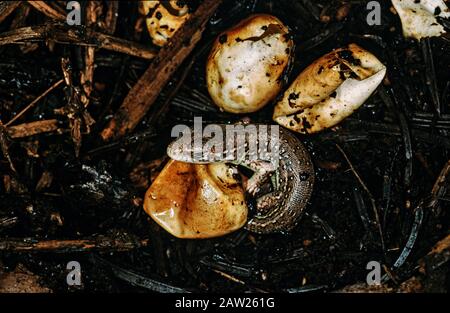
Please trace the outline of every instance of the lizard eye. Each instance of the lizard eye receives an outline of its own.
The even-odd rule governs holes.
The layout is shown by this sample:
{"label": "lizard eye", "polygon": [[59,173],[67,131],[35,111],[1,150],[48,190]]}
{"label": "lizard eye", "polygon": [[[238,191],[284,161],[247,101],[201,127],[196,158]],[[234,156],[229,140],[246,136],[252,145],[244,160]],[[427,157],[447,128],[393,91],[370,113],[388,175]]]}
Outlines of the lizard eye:
{"label": "lizard eye", "polygon": [[222,110],[233,113],[249,113],[259,110],[276,97],[281,90],[283,78],[288,70],[294,45],[293,41],[290,37],[288,28],[274,16],[263,14],[257,14],[249,17],[230,29],[219,35],[214,43],[207,62],[206,73],[208,90],[215,103]]}

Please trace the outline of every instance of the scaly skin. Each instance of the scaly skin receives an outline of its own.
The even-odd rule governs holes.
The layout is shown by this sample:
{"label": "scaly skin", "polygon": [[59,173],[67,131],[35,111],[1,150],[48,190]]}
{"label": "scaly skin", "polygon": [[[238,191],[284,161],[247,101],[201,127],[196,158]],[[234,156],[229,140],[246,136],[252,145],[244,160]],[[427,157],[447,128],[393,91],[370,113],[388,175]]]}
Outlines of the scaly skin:
{"label": "scaly skin", "polygon": [[[167,149],[167,154],[173,159],[184,162],[202,164],[214,162],[226,162],[250,168],[255,172],[248,181],[246,191],[256,198],[256,212],[249,220],[245,228],[250,231],[263,234],[278,232],[284,233],[290,231],[298,222],[313,190],[314,178],[314,170],[310,155],[299,139],[288,131],[279,127],[279,156],[278,163],[273,162],[274,160],[270,158],[270,153],[266,156],[257,155],[256,160],[251,158],[253,150],[249,151],[248,147],[256,142],[260,148],[259,138],[247,133],[244,143],[246,156],[244,160],[236,156],[237,145],[232,146],[232,158],[225,159],[228,152],[226,142],[223,141],[224,153],[220,155],[209,153],[202,153],[203,159],[194,159],[193,155],[203,151],[197,151],[193,144],[188,152],[186,147],[181,151],[177,147],[182,137],[171,143]],[[271,178],[275,185],[273,191],[259,196],[261,186]],[[226,125],[220,124],[222,130],[224,135]],[[203,138],[203,143],[208,141]],[[260,128],[263,125],[255,125]],[[194,140],[192,131],[192,140]]]}

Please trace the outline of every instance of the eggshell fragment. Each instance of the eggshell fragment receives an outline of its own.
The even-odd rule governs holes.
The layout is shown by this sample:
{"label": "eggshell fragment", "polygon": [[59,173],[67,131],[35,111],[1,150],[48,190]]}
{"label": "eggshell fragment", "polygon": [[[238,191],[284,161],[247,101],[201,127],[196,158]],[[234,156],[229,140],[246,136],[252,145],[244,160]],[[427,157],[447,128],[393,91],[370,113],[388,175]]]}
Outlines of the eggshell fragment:
{"label": "eggshell fragment", "polygon": [[375,56],[355,44],[350,44],[348,47],[334,50],[314,62],[302,72],[285,92],[282,99],[276,104],[273,116],[274,121],[287,128],[300,133],[315,133],[335,125],[351,114],[363,104],[375,90],[382,81],[386,73],[386,68]]}
{"label": "eggshell fragment", "polygon": [[234,231],[245,225],[248,211],[244,196],[244,192],[241,186],[233,176],[232,168],[223,163],[213,163],[205,165],[192,164],[170,160],[147,191],[144,202],[144,210],[161,226],[170,233],[179,238],[209,238],[224,235]]}
{"label": "eggshell fragment", "polygon": [[398,14],[401,20],[404,37],[411,37],[419,40],[425,37],[432,37],[439,36],[445,32],[444,27],[439,22],[436,17],[446,18],[450,18],[450,10],[442,0],[392,0],[392,3]]}
{"label": "eggshell fragment", "polygon": [[141,1],[141,12],[147,16],[146,21],[147,28],[154,44],[160,46],[164,46],[166,43],[183,24],[189,17],[189,9],[187,5],[181,1],[169,1],[165,0],[159,1],[151,0],[153,1]]}
{"label": "eggshell fragment", "polygon": [[213,100],[222,110],[233,113],[248,113],[257,111],[273,99],[281,90],[283,77],[288,68],[294,44],[288,33],[288,28],[274,16],[263,14],[253,15],[242,21],[234,27],[220,34],[214,43],[207,62],[206,73],[208,90]]}

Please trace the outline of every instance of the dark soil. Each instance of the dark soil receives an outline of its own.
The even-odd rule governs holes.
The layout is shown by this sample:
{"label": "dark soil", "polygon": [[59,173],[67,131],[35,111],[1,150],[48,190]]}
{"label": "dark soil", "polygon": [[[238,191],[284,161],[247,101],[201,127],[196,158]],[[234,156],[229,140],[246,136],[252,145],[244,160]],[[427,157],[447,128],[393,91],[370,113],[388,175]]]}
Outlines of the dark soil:
{"label": "dark soil", "polygon": [[[63,84],[44,97],[14,124],[57,118],[62,131],[16,139],[6,139],[10,157],[16,170],[12,170],[6,157],[0,160],[0,241],[10,238],[63,239],[95,238],[100,235],[134,241],[149,238],[149,245],[129,251],[85,252],[18,252],[11,248],[0,250],[0,266],[7,272],[21,264],[40,277],[44,285],[57,292],[79,291],[178,291],[183,290],[217,292],[242,291],[282,291],[299,292],[336,290],[366,280],[368,262],[373,260],[385,265],[395,281],[386,276],[387,283],[393,286],[419,274],[417,264],[449,230],[449,205],[445,193],[433,204],[432,188],[450,155],[450,38],[446,37],[426,39],[420,42],[403,38],[399,18],[390,11],[390,1],[382,1],[382,25],[368,26],[366,1],[266,0],[229,0],[224,3],[209,23],[201,41],[174,76],[150,111],[132,134],[114,143],[103,143],[98,135],[151,61],[105,50],[96,50],[94,85],[88,111],[96,123],[82,137],[80,153],[77,158],[67,115],[57,115],[53,110],[68,105],[68,87]],[[142,200],[146,190],[160,167],[150,162],[164,157],[172,126],[180,123],[191,124],[194,116],[202,116],[204,122],[233,122],[242,117],[219,112],[210,100],[205,84],[205,63],[211,41],[218,33],[254,12],[272,13],[290,27],[296,44],[295,61],[287,80],[291,82],[311,62],[334,49],[354,42],[376,55],[388,68],[387,79],[362,107],[336,128],[315,135],[299,136],[311,153],[317,173],[313,196],[301,222],[291,233],[282,235],[257,235],[241,230],[221,238],[205,240],[177,240],[154,223],[142,210]],[[64,45],[41,41],[30,52],[24,51],[24,45],[0,45],[0,118],[4,124],[62,77],[61,57],[69,58],[72,67],[74,86],[79,86],[79,72],[84,66],[84,46]],[[112,36],[132,40],[138,12],[136,2],[120,1],[116,32]],[[83,286],[70,288],[66,283],[66,264],[73,260],[81,263]],[[446,269],[439,279],[429,273],[422,291],[430,284],[439,292],[448,292],[449,275]],[[49,19],[32,8],[24,22],[26,26],[50,23]],[[253,121],[271,123],[272,103],[259,112],[248,115]],[[367,193],[355,176],[337,145],[342,148],[371,194]],[[8,31],[20,11],[16,11],[0,24],[0,33]],[[53,179],[48,187],[35,189],[44,172],[50,172]],[[383,246],[370,198],[375,200],[384,242]],[[146,29],[135,39],[150,46]],[[412,250],[409,255],[402,253],[408,241]],[[343,11],[342,6],[351,6],[347,16]],[[138,283],[131,272],[141,276]],[[180,87],[176,85],[187,74]]]}

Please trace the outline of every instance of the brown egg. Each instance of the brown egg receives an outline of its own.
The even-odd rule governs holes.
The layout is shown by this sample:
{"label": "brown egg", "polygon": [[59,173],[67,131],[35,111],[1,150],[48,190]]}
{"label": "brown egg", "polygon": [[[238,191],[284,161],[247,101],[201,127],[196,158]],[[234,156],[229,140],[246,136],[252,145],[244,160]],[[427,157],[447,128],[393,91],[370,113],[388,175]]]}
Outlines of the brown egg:
{"label": "brown egg", "polygon": [[386,67],[371,53],[354,44],[351,44],[347,47],[334,50],[315,61],[302,72],[285,92],[282,98],[275,107],[273,118],[279,124],[294,131],[302,133],[315,133],[336,125],[345,118],[350,115],[366,101],[382,81],[386,73]]}
{"label": "brown egg", "polygon": [[209,238],[224,235],[234,231],[244,226],[246,222],[248,209],[246,204],[242,187],[234,177],[232,168],[223,163],[214,163],[206,165],[198,165],[170,160],[147,191],[144,202],[144,210],[161,226],[170,233],[179,238]]}
{"label": "brown egg", "polygon": [[183,1],[159,1],[153,0],[151,1],[141,1],[141,12],[147,16],[146,21],[147,28],[154,44],[160,46],[164,46],[167,42],[189,17],[189,8]]}
{"label": "brown egg", "polygon": [[260,109],[272,100],[281,90],[283,77],[288,68],[294,44],[290,38],[288,28],[274,16],[263,14],[257,14],[249,17],[230,29],[220,34],[214,43],[207,62],[206,73],[208,90],[213,100],[222,110],[233,113],[245,113],[254,112]]}

